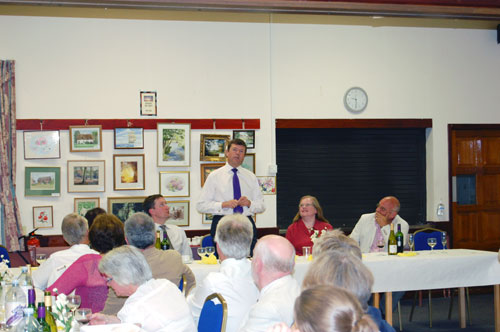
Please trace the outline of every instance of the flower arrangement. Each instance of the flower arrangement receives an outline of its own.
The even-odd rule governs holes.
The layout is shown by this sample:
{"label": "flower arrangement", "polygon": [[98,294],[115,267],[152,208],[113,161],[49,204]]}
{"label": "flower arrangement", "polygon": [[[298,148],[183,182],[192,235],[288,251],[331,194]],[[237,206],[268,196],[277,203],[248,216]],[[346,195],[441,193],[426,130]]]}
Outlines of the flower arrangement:
{"label": "flower arrangement", "polygon": [[312,234],[310,236],[312,242],[313,242],[314,245],[318,238],[327,232],[327,228],[325,227],[320,233],[320,230],[312,229],[311,228]]}
{"label": "flower arrangement", "polygon": [[12,279],[13,275],[9,268],[8,263],[9,265],[9,260],[5,259],[3,254],[0,257],[1,258],[0,267],[0,281],[2,281],[5,279]]}
{"label": "flower arrangement", "polygon": [[68,301],[65,294],[58,294],[57,288],[52,289],[57,295],[54,308],[53,307],[52,314],[56,321],[57,327],[58,325],[58,330],[62,330],[66,332],[70,332],[72,328],[73,324],[73,316],[68,306],[67,307]]}

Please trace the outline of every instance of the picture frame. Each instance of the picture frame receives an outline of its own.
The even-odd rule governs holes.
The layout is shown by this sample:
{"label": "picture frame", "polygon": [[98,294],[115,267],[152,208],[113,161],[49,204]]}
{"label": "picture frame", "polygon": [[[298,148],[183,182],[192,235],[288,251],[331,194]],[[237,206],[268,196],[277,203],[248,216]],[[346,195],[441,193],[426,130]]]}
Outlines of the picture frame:
{"label": "picture frame", "polygon": [[102,151],[102,125],[85,125],[83,126],[69,126],[70,144],[70,152],[98,152]]}
{"label": "picture frame", "polygon": [[156,116],[157,114],[157,92],[155,91],[141,91],[140,94],[140,115],[143,116]]}
{"label": "picture frame", "polygon": [[276,176],[257,176],[259,186],[263,195],[276,195]]}
{"label": "picture frame", "polygon": [[190,171],[166,171],[159,173],[159,181],[160,187],[159,192],[162,196],[167,197],[190,197]]}
{"label": "picture frame", "polygon": [[241,165],[243,168],[247,169],[253,173],[255,174],[255,170],[256,160],[255,153],[247,153],[245,156],[243,161]]}
{"label": "picture frame", "polygon": [[52,228],[53,226],[53,206],[33,206],[33,227],[34,229],[39,228]]}
{"label": "picture frame", "polygon": [[200,170],[201,186],[203,187],[205,182],[208,177],[209,174],[215,170],[225,165],[225,163],[212,163],[208,164],[201,164],[200,166]]}
{"label": "picture frame", "polygon": [[68,189],[68,193],[75,192],[105,192],[105,160],[68,160],[67,163]]}
{"label": "picture frame", "polygon": [[174,167],[181,166],[190,166],[190,136],[191,126],[190,124],[170,123],[157,123],[157,146],[158,166]]}
{"label": "picture frame", "polygon": [[114,190],[145,190],[145,167],[144,154],[115,154],[113,157],[113,166],[114,176],[113,178]]}
{"label": "picture frame", "polygon": [[233,139],[240,139],[244,141],[246,145],[247,149],[254,149],[255,147],[255,130],[233,130]]}
{"label": "picture frame", "polygon": [[180,200],[176,201],[165,201],[170,208],[170,216],[166,223],[179,226],[189,226],[189,208],[190,202],[186,200]]}
{"label": "picture frame", "polygon": [[144,149],[144,128],[136,128],[128,127],[126,128],[114,128],[114,149]]}
{"label": "picture frame", "polygon": [[23,131],[24,149],[24,160],[35,159],[61,159],[60,148],[60,130],[54,130],[52,131]]}
{"label": "picture frame", "polygon": [[230,139],[230,135],[228,135],[201,134],[200,141],[200,161],[225,161],[226,158],[225,153],[227,145]]}
{"label": "picture frame", "polygon": [[60,185],[60,167],[25,167],[25,196],[60,196],[61,192]]}
{"label": "picture frame", "polygon": [[90,210],[95,208],[100,207],[100,198],[98,197],[87,197],[85,198],[74,198],[74,212],[81,216],[85,216],[86,213]]}
{"label": "picture frame", "polygon": [[107,209],[108,213],[111,213],[118,217],[123,223],[133,214],[137,212],[144,212],[143,205],[146,196],[135,196],[133,197],[108,197],[107,202]]}
{"label": "picture frame", "polygon": [[212,222],[213,218],[213,214],[206,213],[202,213],[202,224],[209,224],[209,226]]}

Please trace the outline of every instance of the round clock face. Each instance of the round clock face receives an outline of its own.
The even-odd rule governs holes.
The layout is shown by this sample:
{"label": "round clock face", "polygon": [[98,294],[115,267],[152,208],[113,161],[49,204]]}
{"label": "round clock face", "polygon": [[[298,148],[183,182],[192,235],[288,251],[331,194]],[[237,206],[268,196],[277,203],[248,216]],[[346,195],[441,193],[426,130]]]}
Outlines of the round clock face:
{"label": "round clock face", "polygon": [[347,110],[354,112],[359,112],[363,111],[366,107],[368,102],[368,97],[366,92],[362,88],[356,87],[348,89],[344,96],[344,104]]}

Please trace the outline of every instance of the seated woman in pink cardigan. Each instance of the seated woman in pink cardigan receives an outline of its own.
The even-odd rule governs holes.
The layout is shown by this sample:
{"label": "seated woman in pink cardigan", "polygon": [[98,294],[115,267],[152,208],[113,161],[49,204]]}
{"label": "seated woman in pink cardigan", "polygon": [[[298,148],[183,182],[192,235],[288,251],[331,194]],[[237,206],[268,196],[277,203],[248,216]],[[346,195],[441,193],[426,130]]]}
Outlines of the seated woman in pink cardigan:
{"label": "seated woman in pink cardigan", "polygon": [[98,267],[100,261],[103,255],[114,248],[125,244],[123,223],[115,216],[111,214],[101,214],[96,217],[89,231],[89,239],[91,248],[99,252],[101,254],[91,254],[83,255],[70,266],[66,270],[48,289],[55,295],[54,289],[57,289],[57,293],[71,294],[75,290],[75,294],[81,296],[81,308],[89,308],[94,312],[98,312],[102,310],[106,301],[108,292],[107,280],[100,273]]}

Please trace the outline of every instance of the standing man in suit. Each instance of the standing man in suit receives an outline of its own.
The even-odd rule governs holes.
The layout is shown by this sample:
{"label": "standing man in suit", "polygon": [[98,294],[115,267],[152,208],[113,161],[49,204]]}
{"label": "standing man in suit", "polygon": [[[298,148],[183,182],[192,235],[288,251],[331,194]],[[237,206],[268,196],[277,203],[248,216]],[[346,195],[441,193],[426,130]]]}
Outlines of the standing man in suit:
{"label": "standing man in suit", "polygon": [[211,235],[214,239],[218,222],[223,216],[238,213],[248,217],[252,224],[253,230],[253,238],[251,246],[251,256],[257,240],[257,231],[252,215],[257,213],[261,213],[265,211],[264,200],[256,176],[251,172],[241,166],[244,160],[246,152],[246,145],[244,141],[240,139],[233,139],[228,144],[227,151],[225,152],[227,160],[226,165],[210,173],[203,187],[197,206],[198,212],[214,214],[211,227]]}

